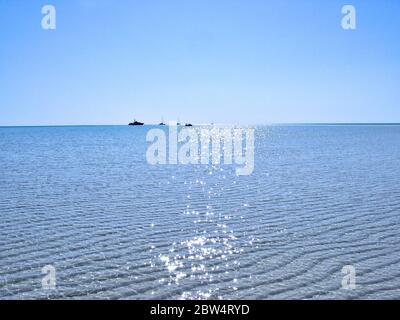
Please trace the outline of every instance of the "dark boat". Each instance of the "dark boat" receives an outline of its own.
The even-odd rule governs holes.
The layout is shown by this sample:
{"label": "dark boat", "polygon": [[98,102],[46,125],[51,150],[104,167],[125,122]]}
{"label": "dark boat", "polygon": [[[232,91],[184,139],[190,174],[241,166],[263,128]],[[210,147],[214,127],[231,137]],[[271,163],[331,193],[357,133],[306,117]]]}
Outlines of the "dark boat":
{"label": "dark boat", "polygon": [[158,124],[161,126],[165,126],[164,119],[162,118],[161,122]]}
{"label": "dark boat", "polygon": [[129,123],[129,126],[143,126],[144,124],[144,123],[136,121],[135,119],[134,122]]}
{"label": "dark boat", "polygon": [[186,127],[192,127],[193,125],[189,123],[185,124]]}

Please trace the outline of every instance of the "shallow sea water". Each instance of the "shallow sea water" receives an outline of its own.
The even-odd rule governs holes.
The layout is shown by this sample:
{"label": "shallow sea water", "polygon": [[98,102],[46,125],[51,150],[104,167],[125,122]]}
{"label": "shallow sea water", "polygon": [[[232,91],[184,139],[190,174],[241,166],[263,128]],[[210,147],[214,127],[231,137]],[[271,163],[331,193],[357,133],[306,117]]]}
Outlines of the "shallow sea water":
{"label": "shallow sea water", "polygon": [[[220,299],[361,299],[400,298],[400,126],[392,125],[282,125],[255,127],[255,169],[251,176],[236,176],[234,165],[149,165],[146,160],[146,134],[150,127],[109,126],[0,128],[0,299]],[[50,264],[56,268],[57,290],[43,290],[41,268]],[[356,269],[356,290],[342,289],[342,267],[350,264]]]}

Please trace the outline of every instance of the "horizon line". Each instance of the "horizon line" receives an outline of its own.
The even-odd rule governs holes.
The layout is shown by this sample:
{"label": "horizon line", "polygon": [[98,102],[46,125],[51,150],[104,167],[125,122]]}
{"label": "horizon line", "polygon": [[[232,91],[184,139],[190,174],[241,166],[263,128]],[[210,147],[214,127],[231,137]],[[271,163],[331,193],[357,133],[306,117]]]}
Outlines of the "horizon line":
{"label": "horizon line", "polygon": [[[302,126],[313,125],[400,125],[400,122],[271,122],[273,123],[253,124],[243,124],[221,123],[207,123],[197,124],[193,123],[193,126],[204,126],[209,125],[224,126],[222,125],[230,126],[234,125],[253,126],[264,126],[295,125],[304,125]],[[41,124],[37,125],[0,125],[0,128],[37,127],[77,127],[114,126],[128,126],[128,124]],[[162,126],[158,123],[146,123],[142,126]],[[167,123],[165,126],[169,126]]]}

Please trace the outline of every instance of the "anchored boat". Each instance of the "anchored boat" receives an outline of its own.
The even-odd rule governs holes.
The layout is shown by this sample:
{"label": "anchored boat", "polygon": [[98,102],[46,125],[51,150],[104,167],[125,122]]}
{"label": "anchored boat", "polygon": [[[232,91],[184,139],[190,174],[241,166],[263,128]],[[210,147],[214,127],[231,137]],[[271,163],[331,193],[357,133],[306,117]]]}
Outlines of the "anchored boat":
{"label": "anchored boat", "polygon": [[137,122],[135,118],[134,121],[134,122],[129,123],[129,126],[141,126],[145,124],[143,123],[138,121]]}

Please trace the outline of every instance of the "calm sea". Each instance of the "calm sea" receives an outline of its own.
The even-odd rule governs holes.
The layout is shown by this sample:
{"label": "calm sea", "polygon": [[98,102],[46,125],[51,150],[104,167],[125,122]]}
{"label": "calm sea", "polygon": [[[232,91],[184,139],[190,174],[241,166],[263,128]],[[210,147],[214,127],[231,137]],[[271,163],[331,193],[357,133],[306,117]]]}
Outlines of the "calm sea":
{"label": "calm sea", "polygon": [[[89,299],[271,299],[400,298],[400,126],[392,125],[299,125],[285,126],[255,127],[255,169],[251,176],[236,176],[233,166],[177,165],[150,166],[146,160],[146,133],[150,127],[109,126],[0,128],[0,299],[58,298]],[[42,267],[52,264],[56,271],[56,290],[42,289]],[[356,289],[342,289],[342,267],[352,265],[356,272]]]}

